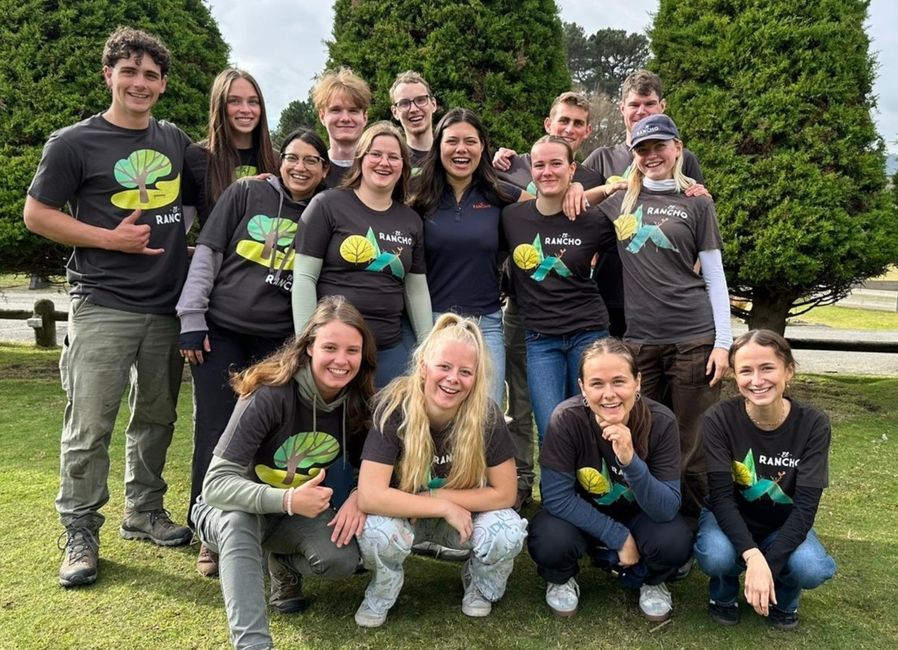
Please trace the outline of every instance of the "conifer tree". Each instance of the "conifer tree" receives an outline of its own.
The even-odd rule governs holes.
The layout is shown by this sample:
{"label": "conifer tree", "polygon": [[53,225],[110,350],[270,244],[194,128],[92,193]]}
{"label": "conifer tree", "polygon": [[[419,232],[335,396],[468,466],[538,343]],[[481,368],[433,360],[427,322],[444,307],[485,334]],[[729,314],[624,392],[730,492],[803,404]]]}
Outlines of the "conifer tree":
{"label": "conifer tree", "polygon": [[724,243],[724,264],[732,296],[751,301],[751,311],[736,310],[753,328],[766,327],[783,332],[787,317],[842,298],[854,283],[879,274],[898,259],[898,216],[885,190],[884,147],[871,118],[875,64],[863,26],[869,4],[867,0],[822,0],[797,4],[790,0],[662,0],[650,36],[655,57],[653,65],[665,83],[668,111],[679,124],[687,146],[696,153],[717,206]]}
{"label": "conifer tree", "polygon": [[369,83],[376,98],[368,119],[389,119],[389,89],[397,73],[410,69],[420,72],[430,83],[442,108],[466,106],[479,114],[489,131],[492,144],[525,149],[543,132],[542,123],[553,98],[570,87],[570,77],[565,66],[562,26],[554,0],[442,1],[336,0],[333,39],[329,44],[329,67],[348,66]]}
{"label": "conifer tree", "polygon": [[48,276],[62,273],[70,249],[27,232],[22,219],[24,198],[46,140],[53,131],[106,110],[111,100],[103,82],[101,56],[106,38],[119,25],[134,26],[159,36],[171,51],[173,58],[166,91],[152,111],[155,117],[174,122],[194,138],[204,136],[208,112],[208,93],[213,77],[227,65],[228,49],[206,4],[200,0],[157,0],[153,2],[82,0],[0,0],[0,14],[6,17],[0,25],[0,137],[0,158],[4,167],[0,177],[0,272]]}

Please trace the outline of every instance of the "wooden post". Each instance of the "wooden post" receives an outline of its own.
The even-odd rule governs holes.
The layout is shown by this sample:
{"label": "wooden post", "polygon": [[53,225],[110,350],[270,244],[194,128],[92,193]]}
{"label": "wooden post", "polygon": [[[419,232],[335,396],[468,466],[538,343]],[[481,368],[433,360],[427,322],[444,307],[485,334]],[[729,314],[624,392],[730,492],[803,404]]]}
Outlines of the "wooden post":
{"label": "wooden post", "polygon": [[56,324],[54,316],[55,307],[53,302],[48,299],[39,299],[34,304],[34,316],[40,318],[41,322],[40,326],[35,328],[35,342],[37,347],[51,348],[57,346],[56,328]]}

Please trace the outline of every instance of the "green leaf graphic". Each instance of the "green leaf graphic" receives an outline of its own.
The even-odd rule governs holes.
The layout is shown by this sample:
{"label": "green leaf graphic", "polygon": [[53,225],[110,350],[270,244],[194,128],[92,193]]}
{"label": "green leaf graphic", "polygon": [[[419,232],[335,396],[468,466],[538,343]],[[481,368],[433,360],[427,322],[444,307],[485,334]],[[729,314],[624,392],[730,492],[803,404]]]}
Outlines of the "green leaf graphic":
{"label": "green leaf graphic", "polygon": [[154,183],[161,177],[170,174],[172,170],[171,161],[162,153],[149,149],[142,149],[133,152],[127,159],[119,159],[114,166],[114,176],[117,182],[127,188],[139,188],[140,203],[144,204],[149,202],[149,196],[147,192],[147,186]]}
{"label": "green leaf graphic", "polygon": [[325,465],[334,460],[339,452],[340,445],[336,439],[324,432],[300,432],[287,439],[275,453],[273,459],[276,466],[288,470],[284,481],[287,485],[291,482],[297,469],[306,469],[314,465]]}
{"label": "green leaf graphic", "polygon": [[370,226],[366,234],[366,239],[371,243],[374,250],[375,255],[380,255],[381,251],[379,244],[374,234],[373,230]]}

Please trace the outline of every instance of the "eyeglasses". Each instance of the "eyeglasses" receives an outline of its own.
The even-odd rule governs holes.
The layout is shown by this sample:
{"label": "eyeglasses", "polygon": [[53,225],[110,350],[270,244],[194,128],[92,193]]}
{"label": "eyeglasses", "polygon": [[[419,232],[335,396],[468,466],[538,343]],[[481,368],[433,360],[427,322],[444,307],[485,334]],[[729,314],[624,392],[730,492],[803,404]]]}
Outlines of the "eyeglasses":
{"label": "eyeglasses", "polygon": [[371,150],[364,155],[368,156],[374,162],[378,163],[385,159],[392,165],[397,165],[402,163],[402,157],[398,154],[389,154],[376,150]]}
{"label": "eyeglasses", "polygon": [[431,95],[427,94],[423,94],[410,99],[402,99],[392,104],[392,106],[404,112],[409,110],[412,104],[421,109],[425,108],[432,99]]}
{"label": "eyeglasses", "polygon": [[324,159],[318,156],[309,155],[303,156],[287,153],[289,154],[281,154],[281,160],[290,165],[295,165],[302,161],[303,165],[308,168],[313,168],[325,162]]}

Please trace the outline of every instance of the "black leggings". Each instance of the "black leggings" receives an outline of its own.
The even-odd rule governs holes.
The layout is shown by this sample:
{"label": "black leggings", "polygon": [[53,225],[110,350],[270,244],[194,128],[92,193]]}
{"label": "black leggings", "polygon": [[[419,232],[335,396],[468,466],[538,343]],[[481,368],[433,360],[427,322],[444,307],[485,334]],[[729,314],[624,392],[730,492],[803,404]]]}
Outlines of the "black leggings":
{"label": "black leggings", "polygon": [[[570,523],[542,510],[535,515],[529,527],[528,550],[537,566],[538,574],[550,583],[561,584],[578,574],[580,558],[585,554],[592,558],[595,563],[606,568],[620,568],[616,563],[616,553],[606,548],[601,542]],[[668,522],[658,523],[641,511],[627,520],[622,522],[629,530],[637,545],[645,575],[643,582],[650,585],[660,584],[670,578],[691,557],[694,535],[680,515]]]}

